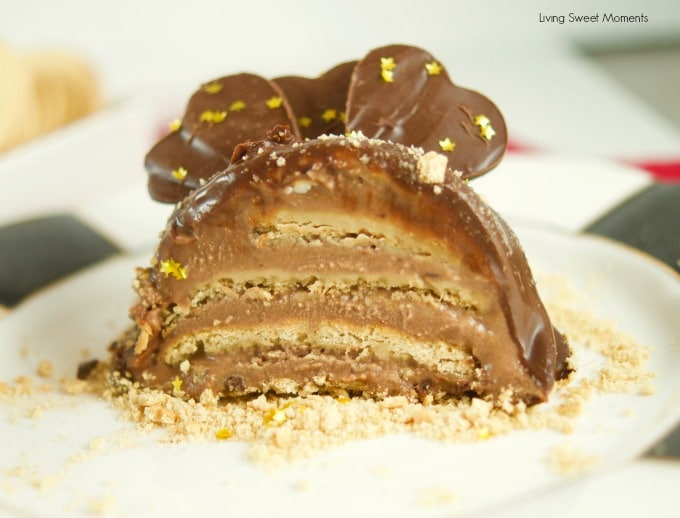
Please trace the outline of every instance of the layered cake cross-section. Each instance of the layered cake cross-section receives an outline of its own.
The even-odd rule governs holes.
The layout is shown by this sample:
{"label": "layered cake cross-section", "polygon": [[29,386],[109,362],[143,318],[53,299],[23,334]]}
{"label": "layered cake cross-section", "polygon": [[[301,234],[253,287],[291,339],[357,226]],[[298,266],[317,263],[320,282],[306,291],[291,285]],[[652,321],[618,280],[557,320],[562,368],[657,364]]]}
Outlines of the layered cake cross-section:
{"label": "layered cake cross-section", "polygon": [[134,325],[112,348],[117,371],[143,385],[197,399],[206,388],[223,398],[265,393],[288,395],[343,392],[377,398],[401,394],[413,400],[432,400],[469,395],[494,398],[507,390],[528,404],[545,401],[556,379],[566,375],[569,349],[563,336],[553,327],[539,296],[522,248],[510,227],[450,168],[444,155],[356,134],[300,140],[280,125],[264,140],[238,145],[228,167],[191,192],[175,207],[149,267],[138,269],[135,287],[140,299],[131,309]]}

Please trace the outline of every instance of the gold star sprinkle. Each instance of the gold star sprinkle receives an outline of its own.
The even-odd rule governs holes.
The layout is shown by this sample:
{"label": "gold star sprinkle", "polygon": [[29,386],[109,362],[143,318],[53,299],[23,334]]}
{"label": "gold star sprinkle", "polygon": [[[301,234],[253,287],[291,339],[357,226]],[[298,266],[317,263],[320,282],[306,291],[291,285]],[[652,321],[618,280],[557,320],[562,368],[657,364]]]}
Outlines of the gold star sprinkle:
{"label": "gold star sprinkle", "polygon": [[397,66],[393,57],[381,57],[380,59],[381,77],[385,83],[392,83],[394,80],[394,70]]}
{"label": "gold star sprinkle", "polygon": [[174,132],[178,131],[181,127],[181,121],[180,119],[176,119],[171,122],[168,126],[170,132]]}
{"label": "gold star sprinkle", "polygon": [[241,100],[237,100],[233,102],[232,102],[230,106],[229,107],[229,111],[236,112],[243,110],[246,106],[245,102]]}
{"label": "gold star sprinkle", "polygon": [[494,137],[496,133],[492,126],[489,124],[480,128],[480,136],[481,136],[488,141],[489,141]]}
{"label": "gold star sprinkle", "polygon": [[474,117],[474,124],[480,128],[480,136],[488,141],[490,141],[494,137],[496,133],[491,124],[490,120],[484,114],[480,114]]}
{"label": "gold star sprinkle", "polygon": [[436,61],[431,61],[433,62],[427,63],[425,65],[426,70],[428,74],[428,75],[432,76],[433,75],[440,75],[440,74],[443,69],[440,64]]}
{"label": "gold star sprinkle", "polygon": [[298,124],[302,127],[304,128],[308,128],[312,123],[312,119],[308,117],[304,116],[303,116],[298,119]]}
{"label": "gold star sprinkle", "polygon": [[281,107],[283,100],[281,97],[277,96],[273,96],[266,101],[267,106],[271,109],[275,109]]}
{"label": "gold star sprinkle", "polygon": [[222,90],[223,86],[222,84],[216,81],[213,81],[202,86],[202,90],[209,94],[214,94],[218,93]]}
{"label": "gold star sprinkle", "polygon": [[287,409],[291,408],[298,414],[305,411],[306,407],[298,402],[294,401],[291,401],[278,408],[273,409],[267,412],[263,417],[264,424],[268,426],[279,426],[285,422],[289,417],[287,413]]}
{"label": "gold star sprinkle", "polygon": [[279,409],[274,409],[268,412],[265,415],[263,419],[265,425],[272,426],[278,426],[287,420],[285,408],[277,408]]}
{"label": "gold star sprinkle", "polygon": [[481,114],[478,115],[474,117],[474,123],[476,126],[483,127],[489,125],[490,125],[490,121],[485,115]]}
{"label": "gold star sprinkle", "polygon": [[337,110],[333,109],[327,109],[322,113],[321,117],[325,122],[329,122],[336,119],[337,117]]}
{"label": "gold star sprinkle", "polygon": [[164,273],[166,277],[171,276],[178,280],[182,280],[187,278],[186,268],[182,267],[180,263],[179,263],[173,259],[170,259],[161,261],[160,269],[160,273]]}
{"label": "gold star sprinkle", "polygon": [[180,181],[183,181],[186,177],[188,173],[188,172],[185,168],[180,166],[176,169],[172,170],[171,175],[176,179]]}
{"label": "gold star sprinkle", "polygon": [[199,120],[200,122],[215,123],[221,123],[226,119],[227,115],[227,111],[222,111],[204,110],[200,115]]}
{"label": "gold star sprinkle", "polygon": [[393,57],[381,57],[380,60],[380,64],[381,70],[393,70],[396,66],[396,64]]}
{"label": "gold star sprinkle", "polygon": [[391,70],[383,69],[381,73],[381,77],[385,83],[393,83],[394,81],[394,72]]}
{"label": "gold star sprinkle", "polygon": [[180,376],[176,376],[174,380],[171,383],[174,391],[180,392],[183,382],[179,377]]}
{"label": "gold star sprinkle", "polygon": [[233,435],[233,431],[230,431],[232,430],[225,428],[224,428],[217,430],[214,435],[216,439],[221,440],[225,440],[230,439]]}
{"label": "gold star sprinkle", "polygon": [[455,142],[451,141],[449,137],[446,137],[445,139],[437,141],[442,151],[448,152],[452,152],[456,146]]}
{"label": "gold star sprinkle", "polygon": [[478,436],[480,440],[488,440],[492,435],[491,431],[486,427],[482,427],[477,429]]}
{"label": "gold star sprinkle", "polygon": [[346,113],[343,111],[341,111],[339,117],[341,122],[346,122]]}

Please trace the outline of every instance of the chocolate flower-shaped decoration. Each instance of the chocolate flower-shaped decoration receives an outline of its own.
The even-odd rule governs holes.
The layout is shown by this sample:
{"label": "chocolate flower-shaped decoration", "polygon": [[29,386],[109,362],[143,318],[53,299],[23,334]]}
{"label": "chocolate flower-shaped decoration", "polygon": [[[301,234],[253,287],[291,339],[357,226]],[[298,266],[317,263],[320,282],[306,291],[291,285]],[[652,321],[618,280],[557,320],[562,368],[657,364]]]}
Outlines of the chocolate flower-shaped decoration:
{"label": "chocolate flower-shaped decoration", "polygon": [[442,64],[426,51],[412,46],[393,45],[373,50],[359,62],[354,61],[339,64],[315,79],[287,75],[270,81],[260,76],[244,73],[220,78],[204,84],[192,95],[181,122],[146,155],[145,166],[149,175],[149,192],[156,201],[177,202],[231,163],[233,150],[240,144],[261,140],[273,126],[287,125],[294,136],[300,138],[315,138],[323,134],[342,134],[348,131],[361,131],[365,136],[421,147],[427,151],[436,151],[446,156],[450,167],[460,172],[463,178],[473,178],[490,170],[500,161],[507,144],[506,126],[501,113],[491,101],[479,93],[453,85]]}
{"label": "chocolate flower-shaped decoration", "polygon": [[296,76],[287,76],[274,79],[275,83],[282,89],[288,100],[296,117],[301,137],[306,138],[315,138],[324,134],[345,134],[345,111],[350,80],[357,61],[341,63],[315,79]]}
{"label": "chocolate flower-shaped decoration", "polygon": [[367,136],[420,147],[427,151],[436,151],[447,156],[451,169],[461,171],[463,178],[472,178],[490,170],[500,161],[507,145],[507,133],[504,119],[496,106],[480,93],[459,87],[452,83],[444,67],[428,52],[412,46],[392,45],[373,50],[355,66],[349,89],[347,108],[347,129],[360,131]]}
{"label": "chocolate flower-shaped decoration", "polygon": [[145,160],[145,166],[149,175],[149,192],[155,200],[165,202],[177,202],[217,172],[225,169],[229,164],[233,149],[244,141],[260,139],[274,126],[280,124],[288,125],[297,133],[297,126],[289,104],[279,87],[274,83],[256,75],[245,73],[216,79],[202,85],[191,97],[179,127],[158,142],[148,153]]}

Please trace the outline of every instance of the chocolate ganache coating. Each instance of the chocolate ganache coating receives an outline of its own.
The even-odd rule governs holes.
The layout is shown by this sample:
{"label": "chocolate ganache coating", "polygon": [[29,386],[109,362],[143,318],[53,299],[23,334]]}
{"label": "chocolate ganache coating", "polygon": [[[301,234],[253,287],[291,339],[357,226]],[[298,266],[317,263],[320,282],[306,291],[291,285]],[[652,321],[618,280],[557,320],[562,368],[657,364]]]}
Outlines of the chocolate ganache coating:
{"label": "chocolate ganache coating", "polygon": [[[456,286],[461,304],[416,306],[423,321],[403,323],[404,318],[386,317],[376,305],[357,315],[346,309],[347,294],[338,296],[342,304],[323,309],[323,299],[313,305],[315,318],[339,321],[339,326],[366,325],[370,311],[379,315],[372,326],[390,326],[418,337],[444,336],[469,351],[478,366],[465,388],[481,395],[497,395],[508,387],[529,404],[545,400],[555,380],[566,374],[569,349],[564,338],[553,326],[542,303],[520,244],[508,225],[436,154],[358,135],[332,136],[300,142],[284,127],[276,127],[265,141],[244,143],[234,152],[232,164],[186,197],[173,212],[150,267],[138,273],[139,304],[130,310],[137,324],[133,339],[116,344],[119,369],[139,381],[167,388],[170,379],[179,375],[196,395],[208,387],[225,396],[245,382],[232,365],[219,379],[210,375],[211,362],[222,361],[206,349],[191,353],[191,364],[200,365],[203,376],[186,377],[172,361],[179,362],[173,351],[181,339],[194,335],[209,336],[217,327],[224,333],[232,326],[275,328],[279,321],[297,317],[295,305],[278,310],[277,289],[264,295],[262,277],[276,278],[280,286],[290,278],[351,279],[355,287],[375,283],[378,287],[364,296],[392,305],[396,295],[409,296],[431,291],[437,299],[440,287]],[[293,246],[281,245],[281,231],[313,225],[316,233],[338,221],[356,221],[358,226],[333,242],[299,237]],[[211,285],[233,294],[237,288],[234,279],[247,279],[243,293],[229,307],[242,309],[221,316],[205,301]],[[402,243],[421,243],[423,248],[414,255],[412,250],[401,251],[389,239],[390,228]],[[348,249],[346,243],[364,235],[376,237],[371,246]],[[441,382],[442,390],[460,390],[461,380],[452,378]],[[341,377],[341,368],[333,373],[334,360],[325,359],[325,375]],[[441,373],[421,376],[419,385],[435,383]],[[257,312],[250,298],[255,292],[264,301]],[[312,336],[317,323],[298,323]],[[387,373],[369,378],[379,385]],[[385,278],[402,285],[384,287]],[[383,383],[391,389],[402,390],[398,384]],[[409,372],[422,372],[423,366],[410,367]],[[234,353],[242,363],[243,348]],[[187,315],[178,325],[176,315]],[[310,363],[299,371],[307,373]]]}

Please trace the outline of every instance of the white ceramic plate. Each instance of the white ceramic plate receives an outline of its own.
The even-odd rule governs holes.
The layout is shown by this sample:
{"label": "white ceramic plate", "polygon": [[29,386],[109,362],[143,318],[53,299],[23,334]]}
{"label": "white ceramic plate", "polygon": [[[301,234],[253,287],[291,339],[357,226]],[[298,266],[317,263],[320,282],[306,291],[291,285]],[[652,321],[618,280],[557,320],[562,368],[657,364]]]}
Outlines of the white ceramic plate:
{"label": "white ceramic plate", "polygon": [[[31,516],[83,515],[105,509],[117,515],[192,516],[448,516],[497,509],[568,483],[548,470],[545,460],[549,447],[568,441],[575,448],[598,455],[604,460],[603,467],[618,465],[641,453],[670,429],[680,416],[680,318],[680,283],[675,273],[645,256],[605,240],[522,228],[518,233],[533,266],[544,273],[560,273],[588,292],[602,316],[617,320],[620,328],[653,347],[649,367],[658,373],[654,396],[612,395],[594,397],[569,437],[550,431],[523,431],[473,444],[442,444],[404,435],[348,444],[304,463],[265,473],[244,460],[242,444],[227,441],[171,445],[159,443],[154,434],[129,433],[133,426],[123,421],[107,403],[90,396],[45,396],[47,403],[38,417],[27,417],[35,407],[36,398],[8,403],[0,399],[0,428],[3,444],[0,453],[0,510]],[[85,348],[102,357],[107,344],[127,325],[126,310],[134,298],[130,286],[134,267],[147,261],[146,257],[115,259],[64,281],[31,298],[0,323],[0,380],[10,380],[20,374],[34,375],[39,359],[52,360],[56,375],[72,376]],[[125,444],[97,451],[97,441],[115,445],[118,436]]]}

